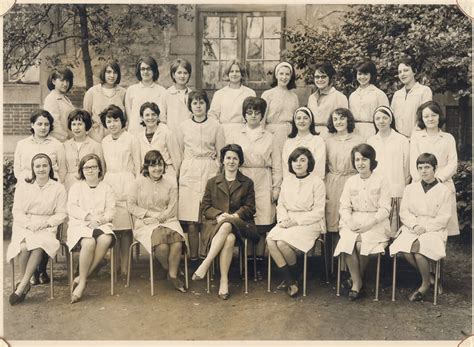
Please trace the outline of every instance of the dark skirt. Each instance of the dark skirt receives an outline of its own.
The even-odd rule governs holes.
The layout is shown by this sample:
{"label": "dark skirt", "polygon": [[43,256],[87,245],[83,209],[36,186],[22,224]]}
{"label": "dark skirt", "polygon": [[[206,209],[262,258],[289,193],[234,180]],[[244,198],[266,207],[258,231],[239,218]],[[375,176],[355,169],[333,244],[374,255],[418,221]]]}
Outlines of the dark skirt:
{"label": "dark skirt", "polygon": [[254,223],[245,221],[239,218],[232,217],[230,218],[226,218],[217,224],[215,221],[208,220],[204,220],[202,225],[201,236],[201,245],[200,249],[201,257],[205,257],[208,252],[213,238],[223,223],[230,223],[232,226],[232,233],[236,236],[237,242],[243,244],[245,238],[255,243],[258,243],[260,236]]}
{"label": "dark skirt", "polygon": [[151,238],[151,242],[152,246],[156,246],[160,244],[171,244],[177,242],[183,242],[185,241],[183,237],[177,232],[176,231],[166,227],[162,226],[158,226],[157,228],[153,230]]}

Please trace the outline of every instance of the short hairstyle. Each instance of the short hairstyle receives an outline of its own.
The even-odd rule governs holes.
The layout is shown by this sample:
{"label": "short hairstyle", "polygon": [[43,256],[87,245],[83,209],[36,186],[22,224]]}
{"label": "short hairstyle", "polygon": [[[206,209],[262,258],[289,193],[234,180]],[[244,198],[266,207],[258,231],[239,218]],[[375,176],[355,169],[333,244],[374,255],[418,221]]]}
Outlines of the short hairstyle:
{"label": "short hairstyle", "polygon": [[357,83],[358,83],[357,78],[357,72],[367,74],[365,73],[370,73],[370,78],[369,83],[374,84],[376,83],[377,77],[377,70],[375,65],[372,61],[367,59],[360,62],[355,66],[354,72],[354,76]]}
{"label": "short hairstyle", "polygon": [[121,70],[119,65],[117,61],[113,60],[114,61],[107,62],[101,69],[99,76],[101,83],[104,84],[106,83],[105,77],[105,73],[108,66],[109,67],[117,74],[117,78],[115,82],[115,85],[119,85],[119,84],[121,80]]}
{"label": "short hairstyle", "polygon": [[[315,64],[313,72],[313,76],[316,71],[320,71],[322,73],[326,74],[329,78],[329,84],[331,84],[333,80],[333,78],[336,74],[336,70],[335,69],[330,61],[320,61]],[[314,76],[313,79],[314,81]]]}
{"label": "short hairstyle", "polygon": [[372,171],[376,168],[378,163],[376,159],[376,152],[374,148],[370,145],[365,143],[363,143],[353,147],[351,151],[351,162],[354,169],[356,170],[355,161],[355,153],[359,153],[365,158],[371,159],[370,160],[370,170]]}
{"label": "short hairstyle", "polygon": [[73,86],[73,82],[74,76],[72,71],[68,68],[61,68],[57,69],[54,69],[50,74],[47,81],[47,86],[49,90],[51,90],[55,89],[55,84],[54,86],[53,81],[59,78],[59,79],[63,79],[68,81],[69,82],[69,86],[67,90],[67,93]]}
{"label": "short hairstyle", "polygon": [[[143,116],[144,113],[147,108],[153,110],[151,111],[155,112],[158,117],[157,124],[161,123],[160,122],[159,116],[160,114],[160,110],[158,105],[154,102],[146,102],[142,104],[140,108],[140,117],[143,118]],[[142,126],[146,126],[144,121],[142,119],[140,123]]]}
{"label": "short hairstyle", "polygon": [[396,122],[394,114],[392,110],[389,106],[382,105],[378,107],[377,107],[374,112],[373,115],[373,122],[375,130],[375,133],[378,133],[379,130],[375,124],[375,117],[376,113],[380,112],[390,117],[391,119],[390,127],[395,131],[398,132],[398,130],[396,128]]}
{"label": "short hairstyle", "polygon": [[49,166],[50,169],[49,174],[49,178],[53,180],[57,180],[54,177],[54,172],[52,163],[51,159],[47,154],[43,153],[37,153],[31,160],[31,172],[32,170],[31,178],[25,178],[25,182],[32,184],[36,181],[36,175],[33,168],[34,168],[34,162],[38,159],[44,158],[47,159]]}
{"label": "short hairstyle", "polygon": [[187,60],[183,58],[178,58],[173,61],[170,65],[170,75],[173,82],[176,83],[176,81],[174,77],[174,74],[177,70],[180,67],[184,68],[189,74],[188,81],[187,81],[188,83],[191,76],[192,71],[192,67],[191,63]]}
{"label": "short hairstyle", "polygon": [[311,110],[307,107],[298,107],[293,114],[292,120],[291,123],[291,131],[289,135],[288,134],[288,138],[295,138],[298,133],[298,129],[296,126],[295,117],[297,112],[301,112],[306,114],[310,117],[311,121],[310,125],[309,130],[312,135],[319,135],[319,134],[316,130],[315,122],[314,120],[314,116]]}
{"label": "short hairstyle", "polygon": [[[296,87],[296,76],[295,69],[291,63],[290,65],[292,66],[291,73],[290,81],[288,83],[287,88],[288,90],[295,89]],[[278,81],[276,75],[276,70],[277,66],[281,63],[279,63],[275,65],[273,72],[272,78],[271,87],[275,87],[278,85]]]}
{"label": "short hairstyle", "polygon": [[192,112],[191,105],[192,101],[196,99],[197,100],[204,100],[206,104],[206,111],[208,111],[210,107],[210,103],[206,92],[203,90],[194,90],[189,93],[188,98],[187,104],[188,108],[189,111]]}
{"label": "short hairstyle", "polygon": [[69,113],[68,118],[68,129],[71,130],[71,126],[73,121],[76,120],[82,121],[85,125],[85,130],[87,131],[91,129],[92,125],[92,120],[91,116],[88,111],[81,109],[74,109]]}
{"label": "short hairstyle", "polygon": [[267,104],[265,100],[263,98],[250,96],[244,99],[242,106],[242,115],[245,120],[246,120],[246,112],[249,110],[259,111],[261,114],[261,121],[263,118],[267,108]]}
{"label": "short hairstyle", "polygon": [[86,162],[90,160],[96,160],[98,168],[99,168],[99,172],[98,176],[101,180],[104,174],[104,173],[102,165],[102,162],[98,155],[97,155],[93,153],[89,153],[81,158],[81,159],[78,166],[78,174],[79,180],[85,180],[85,177],[83,173],[83,168]]}
{"label": "short hairstyle", "polygon": [[159,72],[158,65],[155,59],[149,56],[145,56],[147,57],[142,57],[138,59],[136,66],[135,71],[136,78],[140,81],[142,81],[141,70],[140,72],[141,64],[141,63],[145,63],[145,64],[149,65],[153,72],[153,81],[154,81],[158,80],[159,76]]}
{"label": "short hairstyle", "polygon": [[126,124],[127,120],[127,118],[121,108],[117,106],[112,104],[113,105],[110,105],[100,113],[100,119],[103,126],[107,129],[106,123],[106,119],[110,117],[115,119],[119,118],[121,122],[122,128],[124,128]]}
{"label": "short hairstyle", "polygon": [[241,146],[237,144],[229,144],[220,149],[220,160],[221,164],[223,164],[224,158],[227,152],[230,151],[234,152],[238,155],[239,161],[239,166],[242,166],[244,162],[244,154]]}
{"label": "short hairstyle", "polygon": [[166,164],[164,159],[161,153],[157,150],[151,150],[146,153],[144,160],[141,170],[142,175],[145,177],[149,177],[149,167],[151,166],[158,165],[162,162],[163,168],[163,174],[165,174],[166,170]]}
{"label": "short hairstyle", "polygon": [[[50,125],[48,134],[50,134],[54,128],[54,117],[47,111],[42,109],[38,109],[33,111],[30,117],[30,123],[32,124],[36,122],[39,117],[44,117],[48,119]],[[30,128],[31,133],[34,134],[34,129]]]}
{"label": "short hairstyle", "polygon": [[222,79],[225,81],[229,81],[229,77],[228,76],[233,65],[237,65],[239,68],[241,76],[241,83],[243,84],[246,80],[248,77],[247,69],[246,66],[236,59],[234,59],[227,62],[229,63],[225,65],[223,72]]}
{"label": "short hairstyle", "polygon": [[294,171],[292,166],[292,162],[296,161],[299,156],[304,155],[308,158],[308,167],[307,172],[310,173],[314,170],[315,164],[315,159],[313,155],[309,149],[305,147],[297,147],[296,149],[292,151],[288,158],[288,164],[289,172],[295,175],[296,175],[295,171]]}
{"label": "short hairstyle", "polygon": [[437,159],[435,155],[431,153],[423,153],[419,155],[416,161],[416,166],[418,169],[418,165],[421,164],[428,164],[432,166],[435,171],[436,169],[438,164]]}
{"label": "short hairstyle", "polygon": [[398,65],[403,64],[410,67],[415,75],[418,71],[418,67],[415,61],[415,60],[410,57],[405,56],[398,61],[397,70],[398,72]]}
{"label": "short hairstyle", "polygon": [[349,109],[345,108],[336,108],[330,115],[327,121],[327,127],[329,131],[329,133],[336,133],[337,131],[334,125],[333,119],[333,115],[336,114],[343,117],[347,119],[347,129],[348,133],[352,133],[354,131],[355,127],[355,121],[354,117],[352,113]]}
{"label": "short hairstyle", "polygon": [[421,129],[426,129],[426,126],[423,120],[422,114],[424,109],[428,108],[429,109],[434,113],[439,115],[439,119],[438,128],[442,128],[446,122],[446,118],[443,112],[441,107],[437,102],[433,101],[427,101],[419,106],[416,113],[417,115],[417,126]]}

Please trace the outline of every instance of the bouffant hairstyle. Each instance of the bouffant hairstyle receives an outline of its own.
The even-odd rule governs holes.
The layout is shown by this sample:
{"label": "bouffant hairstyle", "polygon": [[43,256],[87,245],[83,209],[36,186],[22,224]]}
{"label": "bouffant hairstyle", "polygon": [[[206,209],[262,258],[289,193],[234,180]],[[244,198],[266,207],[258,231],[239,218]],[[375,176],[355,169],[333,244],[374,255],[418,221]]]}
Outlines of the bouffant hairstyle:
{"label": "bouffant hairstyle", "polygon": [[146,102],[140,106],[140,115],[141,119],[142,119],[140,123],[142,126],[146,126],[145,122],[143,120],[143,115],[146,109],[151,109],[158,117],[157,124],[161,123],[160,122],[159,115],[160,115],[160,111],[159,107],[156,103],[152,102]]}
{"label": "bouffant hairstyle", "polygon": [[[287,85],[287,89],[289,90],[297,88],[296,87],[296,74],[293,65],[287,62],[282,62],[290,65],[293,67],[290,69],[291,75],[290,80]],[[279,69],[284,67],[288,68],[288,67],[284,65],[279,65],[282,63],[279,63],[275,66],[272,77],[271,87],[275,87],[278,85],[277,74],[277,68]]]}
{"label": "bouffant hairstyle", "polygon": [[403,64],[410,67],[415,75],[418,71],[418,67],[415,61],[410,57],[403,57],[398,61],[397,70],[398,72],[398,66],[401,64]]}
{"label": "bouffant hairstyle", "polygon": [[351,162],[354,169],[357,170],[355,164],[355,153],[359,153],[365,158],[370,159],[370,171],[372,171],[377,167],[376,152],[374,148],[371,145],[363,143],[363,144],[356,145],[351,151]]}
{"label": "bouffant hairstyle", "polygon": [[306,156],[308,159],[308,165],[307,172],[310,173],[314,170],[315,163],[315,159],[311,152],[308,148],[304,147],[298,147],[289,155],[288,160],[288,164],[289,172],[295,175],[296,175],[295,171],[294,171],[292,166],[292,162],[296,161],[298,157],[302,155]]}
{"label": "bouffant hairstyle", "polygon": [[243,151],[241,146],[237,144],[229,144],[225,146],[220,150],[220,161],[222,166],[224,159],[224,158],[227,152],[230,151],[234,152],[238,155],[239,161],[239,166],[242,166],[244,162],[244,156]]}
{"label": "bouffant hairstyle", "polygon": [[141,70],[140,72],[141,67],[141,63],[145,63],[145,64],[149,65],[152,70],[153,74],[153,81],[154,81],[158,80],[159,76],[159,72],[158,65],[155,59],[149,56],[145,56],[147,57],[142,57],[138,59],[136,66],[135,71],[136,78],[140,81],[142,81]]}
{"label": "bouffant hairstyle", "polygon": [[165,174],[166,170],[166,164],[162,155],[158,150],[151,150],[146,153],[144,160],[141,170],[142,175],[145,177],[149,177],[149,167],[151,166],[158,165],[161,163],[163,166],[163,174]]}
{"label": "bouffant hairstyle", "polygon": [[69,91],[73,86],[73,82],[74,76],[72,71],[68,68],[60,68],[58,69],[54,69],[50,74],[47,81],[47,86],[49,90],[51,90],[55,89],[55,84],[54,86],[53,81],[57,79],[66,80],[70,83],[66,92],[70,92]]}
{"label": "bouffant hairstyle", "polygon": [[85,130],[87,131],[91,129],[92,125],[92,120],[91,116],[88,111],[81,109],[74,109],[69,113],[68,118],[68,129],[71,130],[71,126],[73,121],[82,121],[85,125]]}
{"label": "bouffant hairstyle", "polygon": [[241,76],[241,83],[244,83],[248,77],[246,66],[236,59],[233,59],[226,64],[224,69],[222,73],[222,79],[225,81],[229,81],[229,74],[231,69],[233,65],[237,65],[239,68]]}
{"label": "bouffant hairstyle", "polygon": [[124,113],[121,108],[115,105],[110,105],[100,113],[100,119],[103,126],[107,129],[106,120],[108,117],[116,119],[119,118],[121,122],[122,128],[124,128],[126,124],[127,120],[127,119]]}
{"label": "bouffant hairstyle", "polygon": [[178,68],[181,67],[185,69],[188,73],[189,74],[188,78],[189,79],[185,82],[188,83],[191,76],[192,71],[192,67],[191,63],[187,60],[182,58],[178,58],[173,61],[170,65],[170,76],[173,82],[176,83],[176,81],[174,77],[174,75]]}
{"label": "bouffant hairstyle", "polygon": [[245,120],[247,115],[246,114],[248,110],[259,111],[261,114],[261,121],[263,118],[267,108],[267,104],[265,100],[263,98],[250,96],[244,100],[242,107],[242,115]]}
{"label": "bouffant hairstyle", "polygon": [[50,158],[47,154],[43,153],[37,153],[31,160],[31,169],[32,173],[31,174],[31,178],[25,178],[25,182],[32,184],[36,181],[36,175],[33,168],[34,168],[34,162],[37,160],[42,158],[47,159],[50,170],[49,171],[49,178],[53,180],[57,180],[58,179],[54,178],[54,174],[52,162]]}
{"label": "bouffant hairstyle", "polygon": [[195,100],[201,100],[205,101],[206,105],[206,111],[208,111],[210,107],[210,103],[206,92],[203,90],[194,90],[189,93],[188,98],[187,104],[188,108],[189,111],[192,112],[191,105],[194,99]]}
{"label": "bouffant hairstyle", "polygon": [[358,84],[357,77],[357,72],[366,74],[370,72],[370,78],[369,83],[372,84],[376,84],[377,76],[377,70],[375,65],[372,61],[367,59],[360,62],[356,65],[354,71],[354,77]]}
{"label": "bouffant hairstyle", "polygon": [[[38,110],[33,111],[30,117],[30,123],[33,124],[37,121],[38,118],[42,116],[43,117],[47,118],[49,122],[49,130],[48,134],[50,134],[54,128],[54,119],[52,115],[47,111],[42,109],[38,109]],[[30,130],[32,134],[34,134],[34,130],[31,126]]]}
{"label": "bouffant hairstyle", "polygon": [[439,121],[438,128],[442,128],[446,122],[446,118],[443,112],[441,107],[437,102],[433,101],[427,101],[419,106],[416,113],[417,115],[417,126],[421,129],[426,129],[426,126],[423,120],[422,114],[424,109],[428,108],[429,109],[434,113],[438,115],[439,117]]}
{"label": "bouffant hairstyle", "polygon": [[297,113],[300,112],[305,114],[309,116],[311,120],[309,130],[312,135],[319,135],[319,134],[316,130],[315,122],[314,120],[314,116],[312,112],[308,107],[304,106],[297,108],[293,114],[292,120],[291,123],[291,131],[289,135],[288,134],[288,138],[295,138],[298,133],[298,129],[296,125],[295,118]]}
{"label": "bouffant hairstyle", "polygon": [[347,129],[348,133],[352,133],[354,131],[355,127],[355,121],[354,117],[352,113],[349,109],[345,108],[336,108],[330,115],[327,121],[327,127],[329,131],[329,133],[336,133],[337,131],[334,125],[333,116],[334,114],[338,115],[347,119]]}
{"label": "bouffant hairstyle", "polygon": [[93,153],[90,153],[81,158],[81,159],[78,166],[78,174],[79,180],[85,180],[85,176],[84,175],[83,170],[85,163],[89,161],[90,160],[95,160],[97,164],[99,171],[98,175],[99,179],[102,179],[104,172],[101,160],[98,155],[97,155]]}
{"label": "bouffant hairstyle", "polygon": [[436,170],[438,163],[435,155],[431,153],[423,153],[419,155],[416,161],[416,165],[418,169],[418,165],[423,164],[428,164],[432,166],[434,170]]}
{"label": "bouffant hairstyle", "polygon": [[102,84],[105,84],[106,83],[105,78],[105,74],[107,67],[109,67],[117,74],[117,78],[115,82],[115,85],[119,85],[119,84],[121,80],[121,72],[120,67],[117,61],[109,61],[111,62],[107,62],[102,68],[99,75],[100,80]]}
{"label": "bouffant hairstyle", "polygon": [[325,74],[329,77],[329,83],[330,85],[333,81],[333,77],[336,75],[336,71],[330,61],[321,61],[316,63],[314,67],[314,71],[313,75],[318,71]]}

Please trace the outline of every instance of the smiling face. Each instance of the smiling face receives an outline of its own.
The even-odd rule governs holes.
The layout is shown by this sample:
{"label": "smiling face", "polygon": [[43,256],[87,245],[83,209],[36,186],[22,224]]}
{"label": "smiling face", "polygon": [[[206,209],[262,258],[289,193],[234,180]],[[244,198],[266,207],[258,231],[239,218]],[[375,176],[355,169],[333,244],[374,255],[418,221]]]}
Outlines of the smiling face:
{"label": "smiling face", "polygon": [[423,109],[422,114],[422,120],[426,127],[426,129],[429,129],[434,130],[439,128],[439,114],[438,114],[434,112],[428,107],[427,107]]}
{"label": "smiling face", "polygon": [[412,68],[402,63],[403,64],[399,64],[398,69],[398,76],[400,80],[404,85],[408,85],[414,81],[415,75]]}
{"label": "smiling face", "polygon": [[342,115],[335,113],[332,114],[332,115],[334,127],[338,133],[342,132],[347,131],[348,126],[348,122],[347,117],[345,117]]}
{"label": "smiling face", "polygon": [[194,116],[201,117],[205,116],[206,112],[206,108],[207,106],[205,100],[201,99],[193,99],[191,102],[191,110]]}
{"label": "smiling face", "polygon": [[361,176],[364,177],[370,176],[371,172],[370,165],[370,159],[365,157],[360,153],[355,151],[354,156],[354,162],[356,169]]}
{"label": "smiling face", "polygon": [[51,169],[48,160],[45,158],[41,158],[41,157],[36,159],[33,163],[33,171],[35,175],[37,180],[42,181],[47,181],[49,178],[49,174]]}
{"label": "smiling face", "polygon": [[34,132],[34,136],[40,138],[44,138],[49,135],[50,127],[49,119],[43,116],[39,116],[34,123],[31,123],[31,128],[32,128]]}
{"label": "smiling face", "polygon": [[88,181],[97,181],[99,177],[99,165],[96,160],[97,159],[91,159],[86,162],[85,162],[83,168],[82,166],[82,171],[87,182]]}
{"label": "smiling face", "polygon": [[242,76],[241,71],[238,65],[237,64],[233,64],[230,69],[228,75],[230,83],[239,84],[240,84],[242,80]]}
{"label": "smiling face", "polygon": [[374,116],[374,122],[378,130],[383,132],[389,129],[390,127],[391,119],[389,116],[382,112],[378,111]]}
{"label": "smiling face", "polygon": [[276,74],[276,78],[278,83],[278,86],[284,87],[288,87],[287,86],[291,78],[291,71],[288,67],[284,66],[283,66],[279,68]]}
{"label": "smiling face", "polygon": [[156,112],[149,108],[147,108],[143,111],[143,115],[142,118],[144,123],[147,128],[153,128],[157,125],[159,118],[159,117],[156,113]]}
{"label": "smiling face", "polygon": [[143,62],[140,65],[140,73],[142,78],[142,82],[147,83],[151,83],[153,80],[153,71],[151,67],[147,64]]}
{"label": "smiling face", "polygon": [[187,82],[188,83],[190,76],[189,72],[183,67],[181,66],[179,66],[174,73],[173,76],[175,80],[177,85],[182,86],[186,86]]}
{"label": "smiling face", "polygon": [[299,132],[300,131],[306,132],[309,130],[311,123],[311,117],[305,113],[301,111],[298,111],[295,116],[295,124]]}
{"label": "smiling face", "polygon": [[69,88],[70,82],[67,80],[62,76],[51,81],[54,86],[54,89],[58,92],[62,94],[68,93],[67,92]]}
{"label": "smiling face", "polygon": [[86,128],[85,124],[82,120],[78,119],[76,119],[71,122],[71,131],[75,139],[76,138],[81,138],[85,136],[86,134]]}
{"label": "smiling face", "polygon": [[112,67],[108,66],[107,65],[105,72],[105,83],[109,86],[114,86],[117,80],[118,76],[118,74]]}
{"label": "smiling face", "polygon": [[308,174],[308,165],[309,161],[306,155],[302,154],[301,155],[297,157],[294,161],[291,162],[292,168],[295,173],[298,177],[304,176]]}
{"label": "smiling face", "polygon": [[420,176],[422,180],[428,183],[430,183],[434,180],[435,176],[435,170],[431,164],[427,163],[421,163],[417,165],[417,169]]}
{"label": "smiling face", "polygon": [[370,84],[371,74],[358,71],[357,72],[357,80],[360,86],[363,88],[369,85]]}
{"label": "smiling face", "polygon": [[316,70],[314,74],[314,78],[315,86],[320,90],[322,90],[328,87],[329,85],[329,76],[319,70]]}
{"label": "smiling face", "polygon": [[122,131],[122,124],[120,118],[107,117],[106,120],[106,124],[107,128],[113,136],[114,135],[119,135]]}
{"label": "smiling face", "polygon": [[151,165],[148,167],[149,177],[153,180],[157,181],[158,180],[162,177],[164,170],[164,164],[163,160],[160,160],[157,164]]}
{"label": "smiling face", "polygon": [[224,157],[223,162],[224,169],[228,172],[235,172],[238,170],[239,166],[239,158],[237,153],[229,150],[225,153]]}

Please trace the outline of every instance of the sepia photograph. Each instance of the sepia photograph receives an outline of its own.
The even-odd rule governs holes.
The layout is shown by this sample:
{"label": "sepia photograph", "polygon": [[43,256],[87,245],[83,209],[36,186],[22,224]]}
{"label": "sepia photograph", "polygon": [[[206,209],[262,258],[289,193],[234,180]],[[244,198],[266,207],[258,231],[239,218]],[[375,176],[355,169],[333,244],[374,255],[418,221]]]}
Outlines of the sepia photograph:
{"label": "sepia photograph", "polygon": [[428,346],[457,346],[472,339],[472,0],[435,1],[428,3],[310,2],[157,2],[26,2],[16,0],[1,3],[3,58],[2,118],[3,154],[3,324],[0,336],[10,346],[49,345],[197,345],[220,344],[337,346],[360,343],[387,346],[423,341]]}

